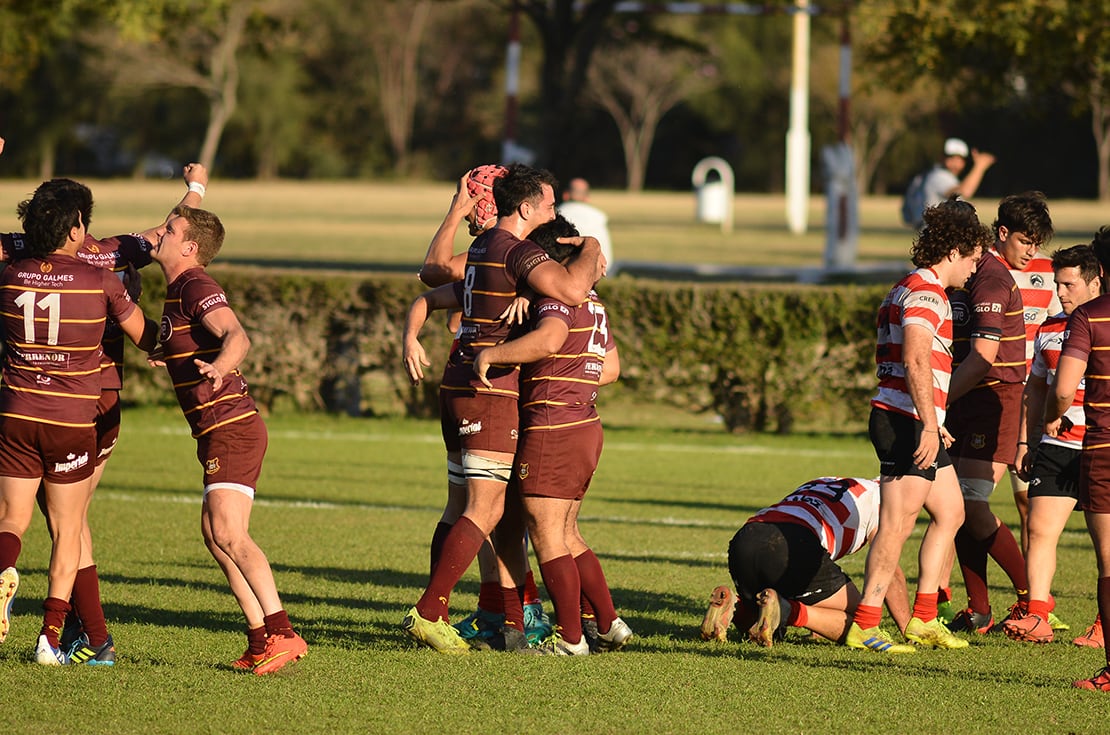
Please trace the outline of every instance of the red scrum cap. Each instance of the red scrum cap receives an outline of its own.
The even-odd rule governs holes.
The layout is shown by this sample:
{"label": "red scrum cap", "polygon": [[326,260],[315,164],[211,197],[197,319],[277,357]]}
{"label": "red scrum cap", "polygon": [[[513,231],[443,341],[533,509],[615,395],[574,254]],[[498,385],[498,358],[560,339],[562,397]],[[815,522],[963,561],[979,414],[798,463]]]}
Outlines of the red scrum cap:
{"label": "red scrum cap", "polygon": [[507,169],[499,165],[485,165],[472,169],[467,175],[467,192],[470,197],[479,197],[474,208],[476,224],[479,229],[483,229],[498,216],[497,208],[493,196],[493,185],[495,181],[507,174]]}

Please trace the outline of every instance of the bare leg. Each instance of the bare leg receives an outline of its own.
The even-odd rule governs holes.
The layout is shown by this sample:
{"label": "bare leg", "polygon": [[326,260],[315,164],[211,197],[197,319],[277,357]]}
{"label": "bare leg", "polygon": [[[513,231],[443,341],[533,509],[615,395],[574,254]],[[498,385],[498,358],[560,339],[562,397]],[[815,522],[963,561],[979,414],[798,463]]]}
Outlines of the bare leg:
{"label": "bare leg", "polygon": [[1073,498],[1041,496],[1029,499],[1029,510],[1025,528],[1028,532],[1028,544],[1026,557],[1030,599],[1034,600],[1047,601],[1051,592],[1051,586],[1057,564],[1057,545],[1061,534],[1076,504]]}
{"label": "bare leg", "polygon": [[202,532],[207,546],[227,578],[232,591],[252,628],[262,626],[264,616],[279,612],[282,606],[266,556],[249,535],[249,520],[253,500],[243,493],[228,489],[213,489],[205,495],[202,510]]}

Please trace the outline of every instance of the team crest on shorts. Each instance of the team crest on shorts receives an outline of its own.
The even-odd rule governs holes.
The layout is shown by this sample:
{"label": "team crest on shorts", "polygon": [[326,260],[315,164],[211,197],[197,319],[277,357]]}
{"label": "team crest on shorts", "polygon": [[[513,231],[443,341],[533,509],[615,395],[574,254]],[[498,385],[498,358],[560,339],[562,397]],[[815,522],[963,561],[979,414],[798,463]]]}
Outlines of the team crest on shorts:
{"label": "team crest on shorts", "polygon": [[973,449],[983,449],[986,445],[986,438],[984,434],[972,434],[970,441],[970,444]]}
{"label": "team crest on shorts", "polygon": [[214,458],[211,458],[206,461],[205,468],[205,474],[210,475],[217,474],[220,470],[220,461],[218,457]]}
{"label": "team crest on shorts", "polygon": [[527,479],[529,475],[529,463],[521,463],[518,468],[518,475],[520,479]]}

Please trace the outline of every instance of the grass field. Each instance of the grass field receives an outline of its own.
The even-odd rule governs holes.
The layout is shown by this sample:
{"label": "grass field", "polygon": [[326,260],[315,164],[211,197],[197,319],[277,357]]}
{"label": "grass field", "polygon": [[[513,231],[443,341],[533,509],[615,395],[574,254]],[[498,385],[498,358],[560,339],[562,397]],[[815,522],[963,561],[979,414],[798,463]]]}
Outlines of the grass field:
{"label": "grass field", "polygon": [[[286,264],[343,269],[349,267],[415,270],[452,197],[454,182],[250,182],[214,180],[203,205],[219,214],[228,227],[229,237],[217,263],[255,263],[266,260]],[[592,200],[609,214],[616,260],[622,261],[739,266],[820,267],[825,243],[825,198],[811,198],[808,233],[796,237],[786,230],[783,196],[742,194],[735,198],[736,229],[726,236],[718,226],[694,222],[695,200],[693,193],[596,191]],[[92,233],[106,235],[146,228],[158,223],[185,191],[181,182],[89,181],[97,201]],[[869,196],[860,202],[860,263],[907,262],[911,231],[900,223],[898,198]],[[1109,220],[1105,205],[1084,201],[1053,201],[1052,210],[1058,234],[1051,248],[1089,241],[1095,229]],[[0,199],[8,215],[0,219],[0,232],[18,228],[14,205],[29,195],[38,182],[0,180]],[[992,221],[997,201],[977,198],[981,218],[987,225]],[[466,238],[464,233],[458,240],[460,250]]]}
{"label": "grass field", "polygon": [[[49,669],[28,662],[39,623],[49,545],[40,521],[26,536],[12,633],[0,650],[4,721],[8,732],[198,733],[327,732],[769,733],[816,732],[1104,732],[1110,699],[1068,688],[1071,679],[1088,676],[1102,665],[1102,653],[1067,643],[1094,617],[1094,560],[1079,515],[1073,517],[1061,541],[1057,612],[1074,627],[1058,642],[1038,648],[987,635],[962,652],[923,651],[896,660],[792,636],[768,651],[742,643],[706,644],[697,635],[709,590],[727,581],[727,541],[747,516],[806,480],[826,473],[871,476],[876,462],[863,436],[734,437],[707,427],[664,428],[664,415],[645,421],[603,404],[608,420],[605,455],[583,510],[583,528],[606,569],[618,608],[638,635],[623,653],[573,659],[490,653],[454,659],[411,645],[397,625],[426,582],[427,544],[443,502],[442,451],[435,423],[286,415],[270,417],[271,444],[251,530],[270,557],[286,606],[311,647],[307,658],[268,678],[232,672],[226,665],[243,651],[241,616],[199,534],[199,472],[184,422],[175,409],[127,409],[122,439],[93,505],[92,518],[107,616],[119,650],[116,667]],[[477,573],[471,569],[452,598],[452,617],[464,616],[476,603]],[[1011,601],[1000,571],[992,567],[992,598],[1000,609]],[[1014,523],[1014,509],[1003,490],[996,504],[1005,521]],[[859,581],[862,556],[843,565]]]}

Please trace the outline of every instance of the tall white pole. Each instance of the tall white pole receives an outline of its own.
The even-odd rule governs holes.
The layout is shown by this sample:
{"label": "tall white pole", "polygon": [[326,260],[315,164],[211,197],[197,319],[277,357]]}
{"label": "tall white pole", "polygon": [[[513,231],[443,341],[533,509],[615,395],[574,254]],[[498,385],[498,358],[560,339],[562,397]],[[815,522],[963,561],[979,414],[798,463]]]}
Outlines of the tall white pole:
{"label": "tall white pole", "polygon": [[786,143],[786,217],[789,230],[795,234],[803,234],[807,231],[808,201],[810,182],[810,135],[808,129],[809,67],[810,25],[809,0],[796,0],[797,9],[793,17],[793,55],[790,100],[790,119]]}

